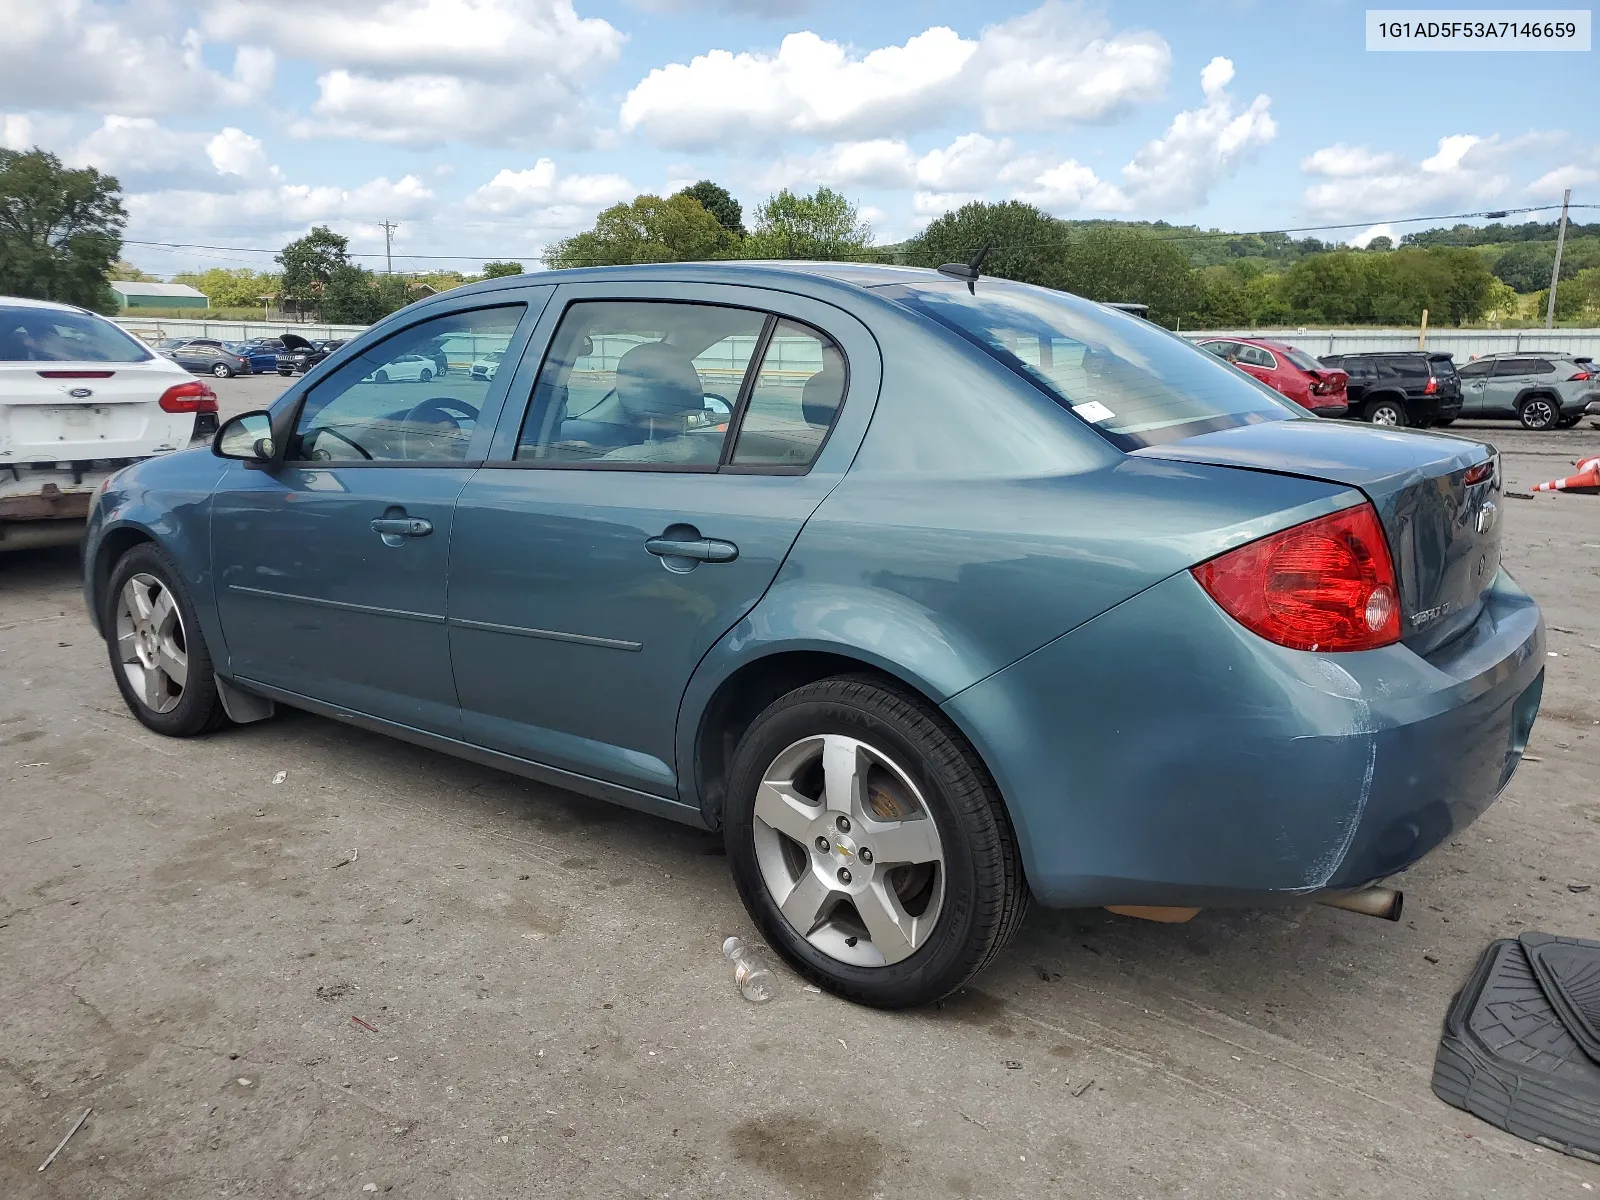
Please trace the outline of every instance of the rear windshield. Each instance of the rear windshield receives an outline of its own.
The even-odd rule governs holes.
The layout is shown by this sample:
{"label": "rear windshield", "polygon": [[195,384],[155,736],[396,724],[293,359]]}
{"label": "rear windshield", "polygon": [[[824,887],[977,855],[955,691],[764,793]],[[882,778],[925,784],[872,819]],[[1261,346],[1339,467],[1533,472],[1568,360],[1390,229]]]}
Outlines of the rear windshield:
{"label": "rear windshield", "polygon": [[1025,378],[1125,450],[1183,439],[1216,429],[1305,416],[1265,386],[1160,327],[1070,295],[1032,286],[983,280],[973,296],[962,283],[894,285],[880,289],[881,293],[967,339]]}
{"label": "rear windshield", "polygon": [[1295,366],[1305,371],[1319,371],[1323,369],[1323,365],[1315,358],[1301,350],[1293,347],[1284,347],[1282,351],[1284,357]]}
{"label": "rear windshield", "polygon": [[1430,356],[1429,363],[1434,375],[1442,377],[1453,376],[1458,373],[1451,357],[1442,356]]}
{"label": "rear windshield", "polygon": [[153,357],[145,346],[115,325],[91,314],[53,309],[0,305],[0,361],[143,362]]}

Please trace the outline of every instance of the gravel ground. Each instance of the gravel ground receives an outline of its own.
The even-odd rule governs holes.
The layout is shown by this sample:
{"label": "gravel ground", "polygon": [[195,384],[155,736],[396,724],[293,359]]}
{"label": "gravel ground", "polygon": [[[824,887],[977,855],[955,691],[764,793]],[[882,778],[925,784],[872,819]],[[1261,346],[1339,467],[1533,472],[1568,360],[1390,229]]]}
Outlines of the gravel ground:
{"label": "gravel ground", "polygon": [[[81,606],[74,551],[18,553],[0,563],[0,1093],[0,1194],[6,1197],[579,1196],[1008,1197],[1584,1197],[1600,1186],[1600,1168],[1512,1139],[1435,1100],[1428,1083],[1444,1008],[1486,941],[1525,929],[1594,936],[1600,892],[1596,582],[1600,561],[1600,497],[1507,500],[1506,563],[1544,604],[1553,656],[1529,758],[1498,805],[1406,876],[1407,920],[1394,925],[1324,908],[1202,913],[1189,925],[1161,926],[1094,911],[1034,912],[1010,952],[963,994],[931,1010],[883,1015],[807,991],[783,969],[772,1004],[744,1003],[717,948],[727,934],[751,935],[715,838],[299,713],[183,743],[150,735],[125,712]],[[1600,444],[1590,428],[1549,435],[1456,426],[1502,446],[1510,487],[1525,490]],[[263,404],[283,383],[273,377],[221,382],[225,415]],[[36,1168],[87,1106],[94,1112],[45,1174]]]}

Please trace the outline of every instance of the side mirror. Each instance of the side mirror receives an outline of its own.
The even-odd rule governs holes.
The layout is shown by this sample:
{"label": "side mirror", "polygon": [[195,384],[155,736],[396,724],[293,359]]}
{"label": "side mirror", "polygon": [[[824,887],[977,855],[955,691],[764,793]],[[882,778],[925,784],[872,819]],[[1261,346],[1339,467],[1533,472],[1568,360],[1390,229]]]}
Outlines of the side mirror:
{"label": "side mirror", "polygon": [[265,463],[274,460],[275,453],[270,414],[264,410],[239,415],[222,424],[213,439],[212,450],[218,457],[252,463]]}

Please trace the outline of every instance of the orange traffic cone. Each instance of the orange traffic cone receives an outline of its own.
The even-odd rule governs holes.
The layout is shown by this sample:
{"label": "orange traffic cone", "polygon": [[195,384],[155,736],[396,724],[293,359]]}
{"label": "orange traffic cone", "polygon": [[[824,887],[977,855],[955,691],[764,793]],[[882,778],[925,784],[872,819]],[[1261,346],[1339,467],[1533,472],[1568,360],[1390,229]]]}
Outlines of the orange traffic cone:
{"label": "orange traffic cone", "polygon": [[1600,456],[1577,460],[1574,465],[1578,468],[1578,473],[1564,479],[1550,481],[1537,485],[1532,489],[1535,493],[1543,491],[1565,491],[1580,494],[1600,494]]}

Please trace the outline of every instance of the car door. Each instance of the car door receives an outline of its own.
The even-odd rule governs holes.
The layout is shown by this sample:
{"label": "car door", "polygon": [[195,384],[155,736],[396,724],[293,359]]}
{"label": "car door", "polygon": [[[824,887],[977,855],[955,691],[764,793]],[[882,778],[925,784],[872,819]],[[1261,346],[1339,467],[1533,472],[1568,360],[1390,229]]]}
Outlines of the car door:
{"label": "car door", "polygon": [[[479,745],[669,799],[676,793],[675,735],[679,701],[695,666],[708,649],[757,604],[811,513],[843,474],[876,396],[880,370],[875,341],[859,322],[829,304],[734,285],[582,285],[562,287],[534,341],[548,350],[519,364],[490,460],[459,497],[451,562],[450,637],[466,737]],[[853,416],[844,442],[828,441],[846,391]]]}
{"label": "car door", "polygon": [[294,420],[278,461],[266,470],[233,463],[213,494],[212,533],[217,602],[228,651],[228,671],[237,677],[408,726],[451,736],[460,730],[446,631],[447,569],[456,498],[487,449],[501,393],[485,380],[374,382],[376,373],[440,331],[469,329],[485,340],[510,345],[527,313],[527,302],[480,298],[479,305],[429,317],[390,334],[292,400]]}
{"label": "car door", "polygon": [[1496,359],[1488,359],[1466,363],[1458,371],[1462,393],[1462,417],[1482,417],[1488,415],[1487,400],[1487,386],[1494,369]]}
{"label": "car door", "polygon": [[1533,380],[1534,360],[1519,357],[1496,360],[1495,368],[1487,382],[1484,406],[1484,415],[1494,417],[1512,417],[1516,415],[1515,404],[1517,397]]}

